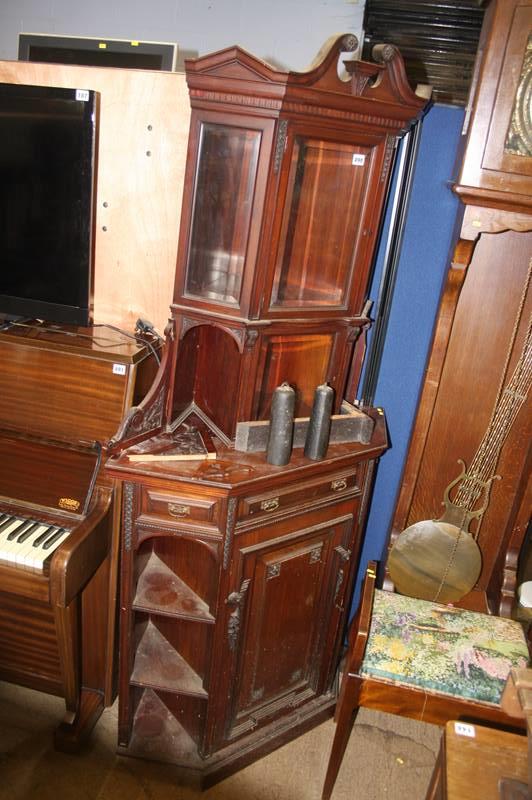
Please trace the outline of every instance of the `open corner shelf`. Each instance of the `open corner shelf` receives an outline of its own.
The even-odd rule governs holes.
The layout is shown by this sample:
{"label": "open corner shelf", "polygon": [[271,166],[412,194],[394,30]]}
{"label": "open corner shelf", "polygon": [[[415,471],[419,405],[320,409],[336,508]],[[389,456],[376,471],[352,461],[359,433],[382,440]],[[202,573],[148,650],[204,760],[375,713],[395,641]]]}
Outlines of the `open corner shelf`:
{"label": "open corner shelf", "polygon": [[150,686],[163,690],[182,693],[205,698],[208,696],[203,686],[201,677],[197,674],[161,633],[153,623],[149,621],[142,635],[136,650],[131,682],[140,686]]}
{"label": "open corner shelf", "polygon": [[178,760],[192,767],[199,767],[203,763],[196,744],[192,738],[153,690],[145,689],[137,708],[133,722],[133,730],[127,752],[132,755],[164,762],[174,763]]}
{"label": "open corner shelf", "polygon": [[133,609],[164,615],[169,615],[207,623],[214,623],[215,619],[209,610],[208,604],[203,600],[161,560],[156,553],[152,552],[138,579],[133,605]]}

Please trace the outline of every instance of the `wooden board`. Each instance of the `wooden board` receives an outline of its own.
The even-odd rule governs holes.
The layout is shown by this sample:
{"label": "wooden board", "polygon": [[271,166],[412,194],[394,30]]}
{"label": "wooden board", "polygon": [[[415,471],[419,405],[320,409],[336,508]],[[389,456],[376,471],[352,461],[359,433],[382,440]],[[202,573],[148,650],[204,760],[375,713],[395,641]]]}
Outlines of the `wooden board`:
{"label": "wooden board", "polygon": [[514,779],[527,783],[528,779],[527,754],[527,737],[475,725],[453,722],[447,723],[445,734],[445,744],[446,800],[463,800],[463,798],[481,798],[485,800],[501,800],[499,783],[501,779]]}
{"label": "wooden board", "polygon": [[100,93],[97,189],[95,230],[95,270],[94,321],[111,323],[132,331],[139,316],[150,320],[161,333],[165,328],[173,292],[182,192],[190,114],[188,95],[184,74],[180,73],[79,66],[0,61],[0,82],[92,89]]}
{"label": "wooden board", "polygon": [[[344,401],[341,407],[341,414],[331,416],[330,444],[336,444],[352,442],[370,443],[375,422],[371,417],[351,404]],[[267,450],[270,424],[268,420],[262,421],[245,422],[237,423],[235,439],[235,450],[246,452],[262,452]],[[294,428],[293,447],[304,447],[310,417],[302,417],[294,420]]]}

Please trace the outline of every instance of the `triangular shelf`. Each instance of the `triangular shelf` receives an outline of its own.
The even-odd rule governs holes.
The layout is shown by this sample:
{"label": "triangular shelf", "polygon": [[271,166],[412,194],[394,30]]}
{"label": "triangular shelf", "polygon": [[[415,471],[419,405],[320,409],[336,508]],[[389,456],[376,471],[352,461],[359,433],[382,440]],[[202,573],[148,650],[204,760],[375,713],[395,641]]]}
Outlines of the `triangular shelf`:
{"label": "triangular shelf", "polygon": [[131,682],[143,686],[149,686],[163,690],[201,697],[208,697],[207,693],[203,687],[201,678],[175,649],[150,620],[143,633],[137,647]]}
{"label": "triangular shelf", "polygon": [[135,609],[159,614],[177,616],[188,619],[203,621],[210,623],[214,622],[214,618],[209,609],[208,604],[204,601],[159,558],[156,553],[152,551],[138,579],[136,593],[133,603]]}
{"label": "triangular shelf", "polygon": [[172,423],[170,430],[174,431],[180,426],[184,424],[187,420],[195,425],[204,426],[210,431],[213,436],[217,438],[227,447],[232,447],[233,442],[223,432],[193,400]]}
{"label": "triangular shelf", "polygon": [[127,750],[129,754],[159,761],[174,763],[184,762],[189,766],[200,766],[203,762],[199,755],[196,744],[187,732],[153,690],[145,689],[136,711],[133,723],[132,735]]}

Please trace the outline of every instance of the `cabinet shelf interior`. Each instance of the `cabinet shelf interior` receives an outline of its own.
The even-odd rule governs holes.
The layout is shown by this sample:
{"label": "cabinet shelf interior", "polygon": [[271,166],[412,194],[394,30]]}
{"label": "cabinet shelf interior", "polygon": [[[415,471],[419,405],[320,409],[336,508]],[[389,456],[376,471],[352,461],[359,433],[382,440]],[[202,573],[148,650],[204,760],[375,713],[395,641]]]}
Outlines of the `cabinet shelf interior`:
{"label": "cabinet shelf interior", "polygon": [[202,761],[199,755],[197,746],[193,739],[172,713],[154,691],[150,689],[145,689],[136,710],[133,722],[132,733],[128,747],[128,751],[134,755],[159,761],[174,763],[182,761],[189,766],[201,765]]}
{"label": "cabinet shelf interior", "polygon": [[131,683],[143,686],[151,686],[201,697],[207,697],[207,693],[203,687],[201,678],[161,633],[150,619],[142,633],[136,651],[133,671],[131,677]]}
{"label": "cabinet shelf interior", "polygon": [[214,623],[214,616],[210,613],[208,604],[203,600],[152,551],[139,576],[133,605],[135,609],[148,611],[155,613],[173,615],[210,623]]}

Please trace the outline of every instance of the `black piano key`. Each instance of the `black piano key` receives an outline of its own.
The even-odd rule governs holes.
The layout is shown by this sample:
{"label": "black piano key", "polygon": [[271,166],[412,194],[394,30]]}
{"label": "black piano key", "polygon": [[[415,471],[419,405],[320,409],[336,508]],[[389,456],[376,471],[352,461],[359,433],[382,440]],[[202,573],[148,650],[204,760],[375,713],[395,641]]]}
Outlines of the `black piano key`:
{"label": "black piano key", "polygon": [[33,546],[36,547],[40,546],[43,541],[50,535],[50,533],[56,530],[56,526],[51,525],[37,537],[33,543]]}
{"label": "black piano key", "polygon": [[47,549],[59,538],[67,531],[63,528],[59,528],[56,532],[49,536],[49,538],[43,543],[42,548]]}
{"label": "black piano key", "polygon": [[27,527],[32,524],[31,519],[30,521],[26,520],[21,520],[21,525],[18,526],[9,533],[6,540],[10,541],[14,540],[17,536],[25,531]]}
{"label": "black piano key", "polygon": [[[7,515],[7,518],[1,523],[0,524],[0,533],[11,523],[16,519],[15,517]],[[24,520],[20,520],[21,523]]]}
{"label": "black piano key", "polygon": [[32,522],[29,527],[24,530],[17,538],[17,543],[22,543],[28,539],[35,531],[39,527],[40,523],[38,522]]}

